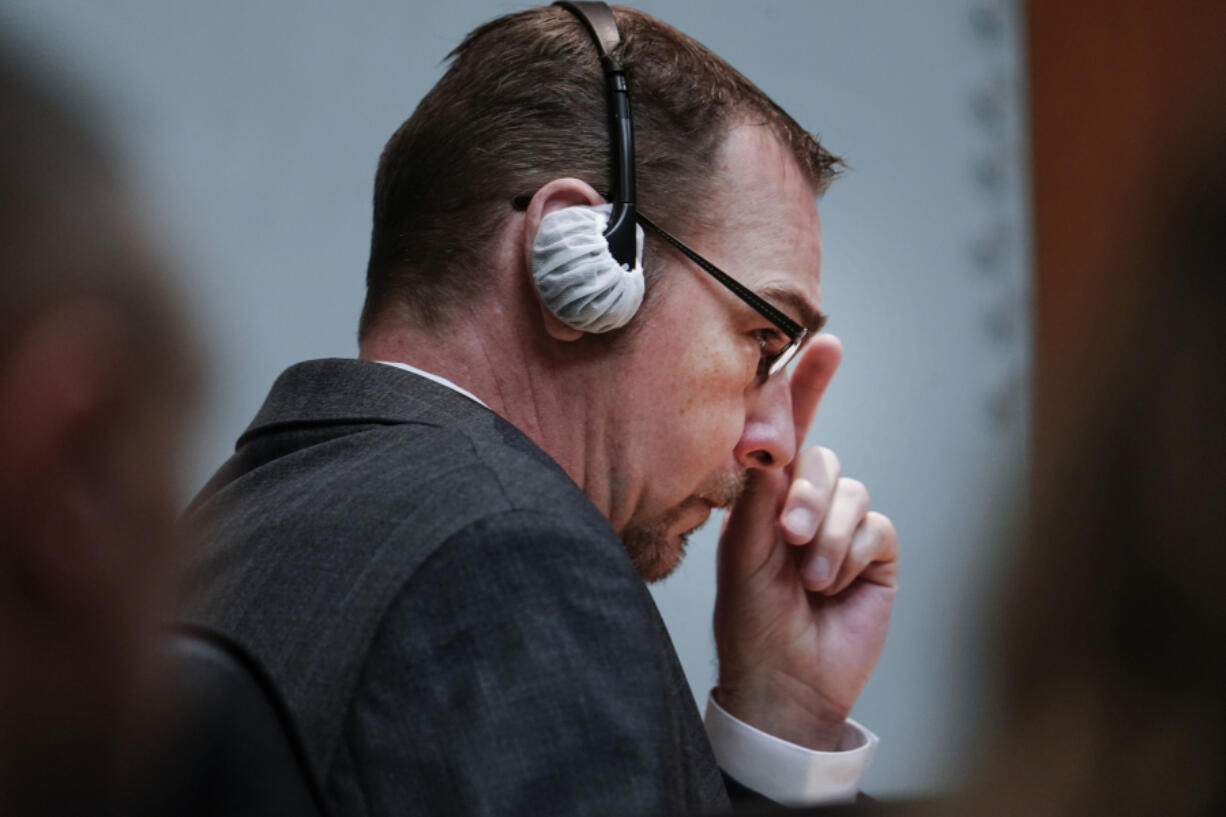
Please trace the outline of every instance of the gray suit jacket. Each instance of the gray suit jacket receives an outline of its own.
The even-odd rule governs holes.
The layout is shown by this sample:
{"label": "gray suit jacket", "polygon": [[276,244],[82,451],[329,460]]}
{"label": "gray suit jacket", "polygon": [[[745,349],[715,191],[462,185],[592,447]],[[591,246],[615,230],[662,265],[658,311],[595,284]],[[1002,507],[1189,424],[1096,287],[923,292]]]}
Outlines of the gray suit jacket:
{"label": "gray suit jacket", "polygon": [[264,664],[290,706],[333,814],[580,815],[696,811],[724,807],[728,797],[684,677],[658,611],[608,523],[558,465],[505,420],[447,388],[393,367],[355,360],[321,360],[297,365],[284,372],[232,456],[189,510],[189,520],[200,533],[200,553],[191,573],[195,601],[188,619],[238,641]]}

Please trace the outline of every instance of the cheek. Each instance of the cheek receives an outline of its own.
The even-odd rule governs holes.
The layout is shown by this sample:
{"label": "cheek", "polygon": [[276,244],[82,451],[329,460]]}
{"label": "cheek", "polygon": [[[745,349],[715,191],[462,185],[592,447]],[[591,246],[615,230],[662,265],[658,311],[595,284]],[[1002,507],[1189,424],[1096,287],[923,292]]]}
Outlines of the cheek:
{"label": "cheek", "polygon": [[674,445],[668,453],[671,468],[678,478],[677,491],[684,491],[682,498],[689,495],[698,483],[720,468],[727,462],[743,431],[745,420],[745,386],[740,372],[716,355],[699,353],[691,356],[679,370],[669,404],[671,412],[668,424],[674,437]]}

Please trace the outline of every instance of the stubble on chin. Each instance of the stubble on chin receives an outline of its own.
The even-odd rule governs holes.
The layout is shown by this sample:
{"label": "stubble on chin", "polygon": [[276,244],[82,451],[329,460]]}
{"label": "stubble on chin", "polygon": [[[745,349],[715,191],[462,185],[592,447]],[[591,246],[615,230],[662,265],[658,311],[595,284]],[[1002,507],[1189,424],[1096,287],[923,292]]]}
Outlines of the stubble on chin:
{"label": "stubble on chin", "polygon": [[622,542],[636,570],[645,581],[651,583],[659,581],[672,574],[683,559],[689,535],[702,524],[683,532],[670,535],[682,515],[696,505],[726,508],[733,504],[743,491],[747,478],[744,470],[716,475],[702,484],[694,494],[656,519],[639,524],[630,524],[621,534]]}

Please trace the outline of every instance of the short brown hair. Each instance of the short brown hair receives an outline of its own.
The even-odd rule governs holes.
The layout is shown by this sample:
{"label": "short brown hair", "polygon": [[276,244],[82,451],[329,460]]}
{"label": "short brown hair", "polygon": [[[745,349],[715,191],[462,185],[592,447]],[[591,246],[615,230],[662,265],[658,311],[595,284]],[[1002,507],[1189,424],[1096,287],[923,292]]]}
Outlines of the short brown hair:
{"label": "short brown hair", "polygon": [[[578,19],[561,8],[543,7],[498,18],[472,31],[450,55],[450,69],[385,145],[375,183],[372,243],[360,334],[364,335],[390,302],[398,302],[411,318],[429,327],[442,321],[481,286],[490,243],[509,215],[513,198],[530,194],[552,179],[567,176],[583,179],[604,193],[609,193],[611,166],[606,88],[594,43]],[[746,121],[766,124],[789,149],[819,195],[836,173],[841,162],[740,73],[692,38],[637,10],[617,6],[615,12],[622,40],[614,54],[626,69],[634,118],[638,204],[647,214],[668,213],[669,223],[697,226],[692,215],[711,190],[715,157],[731,125]]]}

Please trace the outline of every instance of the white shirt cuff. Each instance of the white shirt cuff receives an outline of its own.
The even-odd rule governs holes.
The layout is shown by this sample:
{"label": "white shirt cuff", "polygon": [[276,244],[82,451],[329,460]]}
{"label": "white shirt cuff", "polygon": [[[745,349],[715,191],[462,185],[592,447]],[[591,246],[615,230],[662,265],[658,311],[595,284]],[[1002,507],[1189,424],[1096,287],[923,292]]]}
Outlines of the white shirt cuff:
{"label": "white shirt cuff", "polygon": [[785,805],[811,805],[848,802],[854,800],[879,743],[877,736],[850,718],[845,723],[845,732],[838,751],[817,751],[780,739],[739,720],[728,713],[709,694],[704,721],[718,764],[723,771],[742,785]]}

